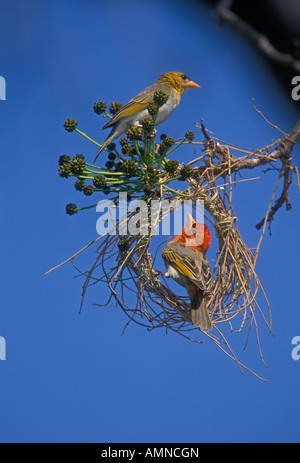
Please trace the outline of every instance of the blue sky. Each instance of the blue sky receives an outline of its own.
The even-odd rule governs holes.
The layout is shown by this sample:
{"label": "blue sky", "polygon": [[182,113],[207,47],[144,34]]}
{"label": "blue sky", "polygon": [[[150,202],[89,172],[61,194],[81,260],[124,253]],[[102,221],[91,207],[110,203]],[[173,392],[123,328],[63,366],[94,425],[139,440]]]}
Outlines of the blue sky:
{"label": "blue sky", "polygon": [[[298,428],[300,363],[291,359],[292,337],[300,335],[298,242],[299,232],[299,193],[295,187],[291,189],[292,211],[279,210],[270,236],[264,238],[257,269],[272,307],[274,338],[261,324],[261,345],[268,368],[261,363],[253,334],[246,351],[242,351],[247,332],[232,334],[231,341],[240,360],[269,380],[266,384],[247,372],[241,375],[236,365],[209,342],[198,345],[163,330],[151,332],[133,324],[120,336],[127,319],[114,305],[97,309],[91,303],[103,301],[103,286],[95,286],[88,295],[82,314],[78,313],[83,282],[70,264],[45,277],[45,272],[71,255],[96,237],[96,213],[93,209],[70,217],[65,214],[65,204],[72,202],[88,206],[88,199],[73,189],[72,182],[57,177],[57,162],[59,155],[83,153],[92,161],[96,152],[94,147],[76,133],[70,134],[63,129],[63,120],[71,116],[79,121],[79,128],[100,142],[107,136],[101,129],[104,121],[91,110],[97,100],[124,102],[155,81],[160,73],[172,70],[183,71],[201,85],[201,89],[186,92],[176,113],[158,129],[177,139],[203,118],[207,127],[219,138],[243,147],[260,147],[281,136],[252,109],[252,98],[266,117],[286,131],[290,131],[299,119],[299,112],[260,55],[233,30],[217,27],[215,18],[201,2],[181,1],[127,1],[30,1],[1,2],[1,74],[7,81],[7,101],[0,101],[2,174],[1,185],[1,286],[0,335],[6,339],[7,360],[0,362],[0,441],[5,442],[277,442],[300,441]],[[250,248],[256,245],[259,235],[254,226],[264,216],[275,182],[275,175],[253,171],[249,175],[262,177],[255,184],[245,183],[238,187],[234,203],[242,236]],[[87,268],[95,256],[92,251],[81,257],[80,264]],[[193,150],[185,146],[179,160],[193,159]],[[292,153],[298,166],[298,148]],[[207,258],[214,259],[213,246]]]}

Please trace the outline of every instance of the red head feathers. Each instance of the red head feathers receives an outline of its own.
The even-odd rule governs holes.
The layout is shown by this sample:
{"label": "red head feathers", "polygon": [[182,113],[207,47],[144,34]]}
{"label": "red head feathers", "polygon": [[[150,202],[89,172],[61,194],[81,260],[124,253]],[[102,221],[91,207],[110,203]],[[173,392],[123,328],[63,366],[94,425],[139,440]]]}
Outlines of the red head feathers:
{"label": "red head feathers", "polygon": [[177,242],[184,243],[188,246],[190,246],[197,250],[202,252],[204,254],[206,253],[211,243],[211,233],[207,225],[200,223],[196,223],[192,216],[187,212],[188,220],[188,224],[183,229],[181,234],[173,238],[172,241]]}

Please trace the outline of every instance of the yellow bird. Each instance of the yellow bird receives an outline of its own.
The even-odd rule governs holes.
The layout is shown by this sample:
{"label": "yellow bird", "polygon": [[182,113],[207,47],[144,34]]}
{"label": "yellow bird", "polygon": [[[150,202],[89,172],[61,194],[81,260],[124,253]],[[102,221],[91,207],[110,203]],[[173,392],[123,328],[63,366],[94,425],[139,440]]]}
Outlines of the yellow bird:
{"label": "yellow bird", "polygon": [[148,108],[149,104],[153,103],[153,97],[156,91],[162,91],[168,95],[168,101],[160,108],[156,119],[155,126],[167,120],[179,104],[182,95],[184,91],[190,88],[198,88],[201,86],[190,80],[186,74],[179,72],[168,72],[160,75],[155,84],[146,88],[124,105],[103,128],[104,129],[111,127],[112,129],[109,135],[102,145],[95,159],[94,163],[99,155],[105,148],[109,144],[128,130],[132,125],[139,126],[144,119],[149,117]]}

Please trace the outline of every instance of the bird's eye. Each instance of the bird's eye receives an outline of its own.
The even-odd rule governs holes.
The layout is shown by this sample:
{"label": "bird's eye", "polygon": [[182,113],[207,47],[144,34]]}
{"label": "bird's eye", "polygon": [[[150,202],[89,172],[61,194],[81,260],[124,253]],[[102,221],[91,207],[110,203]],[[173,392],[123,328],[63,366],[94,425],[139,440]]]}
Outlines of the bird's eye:
{"label": "bird's eye", "polygon": [[185,81],[189,81],[190,80],[188,76],[184,74],[180,77]]}

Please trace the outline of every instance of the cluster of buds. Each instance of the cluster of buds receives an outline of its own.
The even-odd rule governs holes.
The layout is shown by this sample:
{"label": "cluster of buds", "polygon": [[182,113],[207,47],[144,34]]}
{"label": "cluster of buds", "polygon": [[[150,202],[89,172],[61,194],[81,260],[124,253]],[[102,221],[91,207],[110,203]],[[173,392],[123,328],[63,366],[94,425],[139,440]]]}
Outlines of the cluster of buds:
{"label": "cluster of buds", "polygon": [[163,155],[167,154],[168,150],[174,145],[174,141],[172,137],[169,137],[165,136],[162,141],[158,149],[158,153],[161,155]]}
{"label": "cluster of buds", "polygon": [[174,174],[178,168],[179,164],[180,163],[176,160],[166,160],[164,164],[164,167],[165,171],[172,175],[174,175]]}
{"label": "cluster of buds", "polygon": [[84,156],[80,154],[75,155],[71,161],[71,156],[65,155],[60,156],[58,163],[59,164],[59,168],[58,172],[59,176],[63,178],[67,178],[72,175],[78,176],[83,174],[84,173],[85,165]]}
{"label": "cluster of buds", "polygon": [[[121,191],[126,191],[130,198],[134,195],[139,198],[145,199],[160,195],[165,182],[169,182],[173,179],[186,180],[192,177],[193,171],[189,165],[181,166],[177,160],[167,159],[168,155],[176,149],[185,141],[193,141],[195,137],[194,131],[187,131],[184,138],[179,142],[175,142],[173,138],[161,134],[161,143],[155,144],[155,123],[159,109],[168,101],[168,95],[162,91],[157,91],[154,95],[153,102],[147,107],[149,116],[142,121],[140,126],[133,126],[128,129],[125,136],[119,140],[120,150],[115,143],[111,143],[104,149],[108,153],[104,168],[87,164],[82,154],[77,154],[71,158],[68,154],[60,156],[58,173],[61,178],[76,177],[75,189],[87,196],[91,196],[96,192],[101,192],[105,194],[116,194]],[[103,100],[94,103],[93,109],[96,114],[102,114],[106,117],[110,118],[120,111],[123,105],[119,102],[112,102],[109,108]],[[64,123],[65,129],[69,132],[75,131],[91,141],[96,143],[78,129],[78,123],[74,118],[69,118]],[[72,203],[66,206],[66,212],[70,215],[77,213],[81,209]],[[119,243],[122,248],[125,244]]]}
{"label": "cluster of buds", "polygon": [[[107,111],[107,104],[103,101],[100,100],[100,101],[94,103],[93,109],[95,113],[99,115],[104,113],[106,117],[111,117]],[[109,105],[109,110],[112,116],[113,115],[114,115],[121,109],[122,105],[120,102],[112,102],[110,106]]]}
{"label": "cluster of buds", "polygon": [[64,123],[65,130],[69,132],[73,132],[78,124],[78,122],[73,118],[68,118]]}

